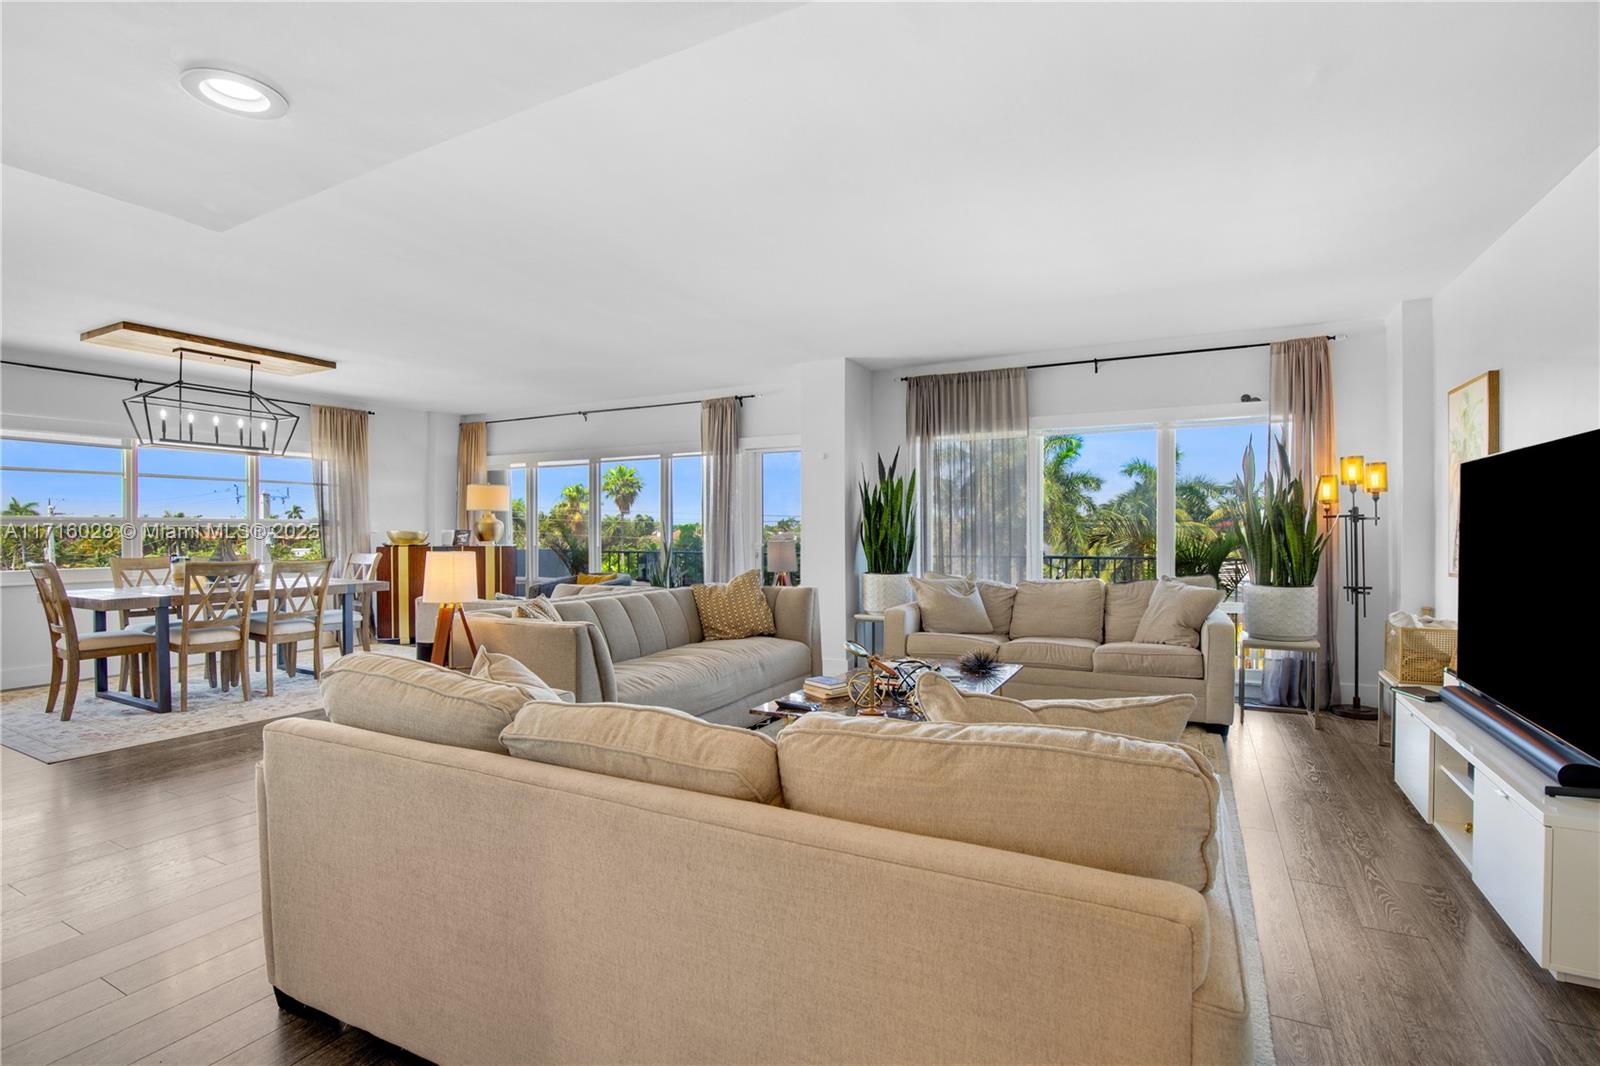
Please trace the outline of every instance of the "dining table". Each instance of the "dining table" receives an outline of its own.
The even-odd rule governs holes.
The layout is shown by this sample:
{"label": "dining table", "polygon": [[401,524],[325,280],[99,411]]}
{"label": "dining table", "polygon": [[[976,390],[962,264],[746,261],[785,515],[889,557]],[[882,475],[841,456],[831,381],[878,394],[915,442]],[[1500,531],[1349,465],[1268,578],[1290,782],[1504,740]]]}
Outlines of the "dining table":
{"label": "dining table", "polygon": [[[95,660],[94,694],[99,698],[158,713],[170,713],[173,703],[171,664],[173,602],[182,600],[184,590],[178,584],[133,586],[68,588],[66,599],[72,607],[93,612],[93,631],[104,632],[107,628],[107,615],[111,612],[151,610],[153,616],[156,662],[155,692],[153,700],[113,690],[109,686],[108,659]],[[326,594],[340,600],[342,612],[340,639],[341,655],[352,652],[355,631],[355,604],[363,593],[388,590],[388,583],[382,580],[329,577]],[[254,598],[259,601],[273,595],[268,571],[259,576]]]}

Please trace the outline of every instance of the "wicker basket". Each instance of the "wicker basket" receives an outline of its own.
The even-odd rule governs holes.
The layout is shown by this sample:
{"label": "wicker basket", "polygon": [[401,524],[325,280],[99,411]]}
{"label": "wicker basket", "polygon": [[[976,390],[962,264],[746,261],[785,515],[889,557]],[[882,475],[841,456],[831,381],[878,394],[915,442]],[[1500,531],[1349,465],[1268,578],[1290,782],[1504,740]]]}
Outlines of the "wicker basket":
{"label": "wicker basket", "polygon": [[1386,622],[1385,637],[1385,666],[1388,673],[1403,684],[1442,684],[1444,668],[1454,668],[1457,632],[1454,628],[1397,626],[1392,622]]}

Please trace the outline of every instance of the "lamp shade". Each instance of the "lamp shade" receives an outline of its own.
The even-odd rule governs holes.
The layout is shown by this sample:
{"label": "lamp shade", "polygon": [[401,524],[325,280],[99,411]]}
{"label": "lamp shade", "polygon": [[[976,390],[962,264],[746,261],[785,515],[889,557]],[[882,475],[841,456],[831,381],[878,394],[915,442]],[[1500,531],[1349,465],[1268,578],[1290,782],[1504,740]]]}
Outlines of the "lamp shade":
{"label": "lamp shade", "polygon": [[1316,496],[1319,503],[1331,507],[1336,506],[1338,501],[1338,478],[1332,474],[1323,474],[1318,479]]}
{"label": "lamp shade", "polygon": [[1377,496],[1388,490],[1386,462],[1373,462],[1366,465],[1366,488],[1370,494]]}
{"label": "lamp shade", "polygon": [[792,573],[798,570],[797,545],[792,536],[774,536],[767,541],[767,569],[774,573]]}
{"label": "lamp shade", "polygon": [[477,553],[469,551],[429,551],[425,558],[424,580],[421,597],[425,602],[437,604],[458,603],[478,598],[477,565]]}
{"label": "lamp shade", "polygon": [[1364,481],[1364,457],[1360,455],[1343,456],[1340,461],[1340,481],[1349,486],[1361,486]]}
{"label": "lamp shade", "polygon": [[468,484],[466,494],[466,511],[506,511],[510,509],[510,489],[508,485],[485,484]]}

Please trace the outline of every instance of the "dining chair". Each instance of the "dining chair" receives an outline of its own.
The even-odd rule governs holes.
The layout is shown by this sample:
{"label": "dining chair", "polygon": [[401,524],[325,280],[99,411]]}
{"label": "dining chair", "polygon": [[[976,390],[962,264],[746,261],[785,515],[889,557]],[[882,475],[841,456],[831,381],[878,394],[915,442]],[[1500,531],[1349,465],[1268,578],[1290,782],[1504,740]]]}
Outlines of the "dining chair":
{"label": "dining chair", "polygon": [[[159,555],[131,558],[113,557],[110,562],[113,585],[118,588],[141,588],[167,585],[173,583],[173,564],[169,557]],[[119,624],[121,628],[153,633],[155,626],[153,609],[119,611]],[[118,684],[119,691],[128,689],[131,672],[134,696],[140,695],[140,656],[130,656],[123,659]],[[154,684],[155,664],[153,651],[144,658],[145,687],[150,688]]]}
{"label": "dining chair", "polygon": [[247,703],[250,697],[248,658],[250,612],[252,607],[259,564],[254,562],[189,561],[183,569],[181,619],[178,666],[180,693],[180,711],[187,711],[187,683],[188,661],[191,654],[233,654],[221,674],[226,679],[237,668],[242,698]]}
{"label": "dining chair", "polygon": [[36,585],[47,621],[51,646],[51,676],[45,711],[51,714],[65,681],[64,701],[60,721],[70,721],[74,707],[82,661],[154,654],[155,638],[153,634],[127,629],[79,635],[73,610],[67,601],[65,588],[56,565],[50,562],[26,563]]}
{"label": "dining chair", "polygon": [[331,568],[331,560],[311,561],[277,561],[272,566],[266,610],[252,612],[249,623],[249,637],[256,644],[257,652],[266,651],[266,695],[273,695],[273,656],[281,645],[290,645],[285,651],[285,669],[292,674],[296,670],[294,648],[300,641],[312,640],[313,675],[319,679],[322,671],[322,639],[325,623],[326,592]]}
{"label": "dining chair", "polygon": [[[378,560],[377,553],[350,552],[346,557],[341,576],[354,580],[369,581],[375,577]],[[374,594],[371,590],[358,593],[355,608],[357,635],[364,651],[371,651],[372,641],[372,598]],[[324,611],[324,630],[340,631],[343,627],[343,615],[341,607]]]}

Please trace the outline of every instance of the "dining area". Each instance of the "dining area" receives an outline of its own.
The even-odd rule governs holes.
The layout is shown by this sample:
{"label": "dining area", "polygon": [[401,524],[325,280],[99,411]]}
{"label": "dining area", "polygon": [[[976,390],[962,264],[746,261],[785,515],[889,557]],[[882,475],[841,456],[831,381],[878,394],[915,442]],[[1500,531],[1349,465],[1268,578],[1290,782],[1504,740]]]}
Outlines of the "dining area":
{"label": "dining area", "polygon": [[[340,654],[372,649],[375,597],[388,585],[377,577],[377,554],[354,551],[340,560],[172,560],[162,555],[112,559],[110,586],[67,586],[54,562],[28,562],[49,632],[51,673],[43,710],[71,722],[85,665],[93,664],[93,696],[143,713],[187,712],[196,673],[212,697],[236,691],[241,702],[273,697],[278,678],[320,677],[327,652],[335,646]],[[92,626],[84,632],[75,611],[90,612]],[[265,691],[253,693],[252,662]]]}

